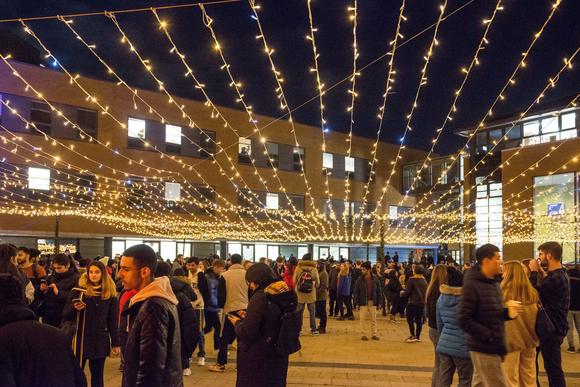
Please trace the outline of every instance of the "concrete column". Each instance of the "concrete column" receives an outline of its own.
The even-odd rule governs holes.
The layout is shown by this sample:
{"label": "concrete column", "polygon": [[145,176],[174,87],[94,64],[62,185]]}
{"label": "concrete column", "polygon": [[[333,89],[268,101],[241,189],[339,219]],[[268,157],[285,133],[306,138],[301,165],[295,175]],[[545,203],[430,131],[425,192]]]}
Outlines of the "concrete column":
{"label": "concrete column", "polygon": [[[309,252],[314,260],[314,244],[307,244],[308,252],[308,254]],[[298,257],[296,258],[300,258],[302,257]]]}
{"label": "concrete column", "polygon": [[228,259],[227,258],[227,241],[223,240],[221,240],[220,242],[219,240],[220,246],[220,258],[224,260]]}
{"label": "concrete column", "polygon": [[111,258],[114,258],[112,254],[112,244],[113,238],[111,237],[105,237],[104,240],[104,252],[103,256],[107,256]]}

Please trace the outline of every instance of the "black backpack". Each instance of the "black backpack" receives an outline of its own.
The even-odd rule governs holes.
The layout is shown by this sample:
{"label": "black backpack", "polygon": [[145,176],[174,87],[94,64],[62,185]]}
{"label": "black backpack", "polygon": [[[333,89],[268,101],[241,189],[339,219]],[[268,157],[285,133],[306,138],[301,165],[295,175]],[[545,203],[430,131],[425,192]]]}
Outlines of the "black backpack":
{"label": "black backpack", "polygon": [[267,296],[268,307],[270,316],[277,316],[277,321],[274,325],[278,325],[277,334],[266,336],[266,341],[271,343],[274,345],[276,353],[282,356],[288,356],[300,350],[301,346],[299,338],[302,323],[301,314],[297,308],[297,303],[291,303],[289,307],[284,310],[275,302],[268,299]]}
{"label": "black backpack", "polygon": [[308,293],[312,292],[314,285],[314,280],[311,272],[309,271],[304,270],[298,279],[298,285],[297,283],[298,291],[304,293]]}

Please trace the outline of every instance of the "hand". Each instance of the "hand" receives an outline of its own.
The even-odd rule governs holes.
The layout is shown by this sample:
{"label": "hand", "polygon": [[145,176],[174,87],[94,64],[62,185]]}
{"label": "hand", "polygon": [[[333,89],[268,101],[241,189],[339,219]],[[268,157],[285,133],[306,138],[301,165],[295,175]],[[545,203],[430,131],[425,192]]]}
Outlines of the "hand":
{"label": "hand", "polygon": [[241,310],[237,312],[237,315],[241,317],[239,318],[245,319],[247,315],[247,314],[246,310]]}
{"label": "hand", "polygon": [[538,261],[537,259],[531,259],[529,263],[529,267],[530,271],[535,272],[537,272],[539,270],[539,266]]}
{"label": "hand", "polygon": [[74,304],[73,302],[73,307],[78,311],[80,311],[84,309],[86,305],[83,303],[79,302],[75,302]]}
{"label": "hand", "polygon": [[46,283],[45,284],[44,282],[40,284],[40,290],[45,293],[48,291],[48,287]]}
{"label": "hand", "polygon": [[237,322],[241,321],[241,318],[237,317],[233,315],[228,314],[227,316],[230,322],[235,326],[237,323]]}
{"label": "hand", "polygon": [[111,351],[111,355],[114,357],[118,356],[120,353],[120,347],[112,347]]}
{"label": "hand", "polygon": [[58,295],[59,291],[57,285],[53,283],[50,285],[49,286],[50,289],[51,287],[55,295]]}

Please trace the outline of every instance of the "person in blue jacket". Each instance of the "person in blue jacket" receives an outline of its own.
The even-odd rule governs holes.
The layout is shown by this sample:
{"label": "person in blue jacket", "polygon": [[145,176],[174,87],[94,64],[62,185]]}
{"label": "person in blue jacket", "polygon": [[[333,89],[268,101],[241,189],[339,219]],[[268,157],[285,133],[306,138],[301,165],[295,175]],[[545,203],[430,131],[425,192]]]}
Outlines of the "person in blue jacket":
{"label": "person in blue jacket", "polygon": [[436,309],[437,326],[440,336],[436,349],[437,353],[440,355],[439,386],[451,386],[455,370],[457,370],[459,381],[458,386],[471,386],[473,371],[473,367],[465,338],[465,334],[459,326],[457,319],[457,309],[462,292],[463,276],[460,271],[449,265],[447,268],[448,286],[444,284],[440,286],[440,297],[437,302]]}

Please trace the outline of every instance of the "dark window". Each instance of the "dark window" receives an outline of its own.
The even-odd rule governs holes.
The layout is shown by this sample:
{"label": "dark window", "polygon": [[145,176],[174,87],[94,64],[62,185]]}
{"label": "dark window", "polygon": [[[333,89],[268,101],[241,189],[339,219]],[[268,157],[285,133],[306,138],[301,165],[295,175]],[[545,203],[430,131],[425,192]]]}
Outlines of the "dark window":
{"label": "dark window", "polygon": [[95,199],[95,176],[91,175],[69,175],[66,176],[66,182],[68,183],[68,187],[64,193],[68,196],[68,200],[72,200],[74,203],[87,206],[92,204]]}
{"label": "dark window", "polygon": [[414,165],[407,165],[409,166],[404,166],[403,173],[403,190],[406,191],[410,189],[416,175],[416,166]]}
{"label": "dark window", "polygon": [[487,152],[488,150],[488,141],[487,136],[488,134],[485,130],[484,132],[480,132],[476,134],[476,146],[475,151],[476,149],[476,154],[483,154]]}
{"label": "dark window", "polygon": [[[77,118],[76,122],[80,129],[91,137],[95,138],[97,137],[98,123],[98,114],[96,111],[83,109],[77,109]],[[79,130],[78,133],[78,138],[82,140],[88,140],[87,136]]]}
{"label": "dark window", "polygon": [[210,158],[214,156],[215,150],[215,144],[216,136],[215,132],[205,130],[202,132],[200,132],[200,157],[205,159],[206,158]]}
{"label": "dark window", "polygon": [[140,178],[135,177],[131,177],[125,180],[126,196],[126,203],[128,208],[133,209],[144,209],[145,205],[145,198],[146,194],[145,189],[145,182]]}
{"label": "dark window", "polygon": [[[302,171],[303,169],[303,163],[305,166],[305,157],[304,148],[300,147],[294,147],[293,150],[293,170],[296,171]],[[302,160],[302,165],[301,163]]]}
{"label": "dark window", "polygon": [[268,162],[268,166],[274,168],[278,168],[279,164],[279,148],[278,144],[270,143],[266,143],[266,146],[269,158]]}
{"label": "dark window", "polygon": [[209,215],[214,213],[215,193],[213,189],[209,187],[198,186],[195,192],[195,196],[199,203],[197,208],[195,212],[202,215]]}
{"label": "dark window", "polygon": [[30,121],[35,125],[37,129],[46,134],[49,135],[51,134],[51,119],[52,113],[51,109],[49,105],[43,102],[31,101],[30,110]]}

